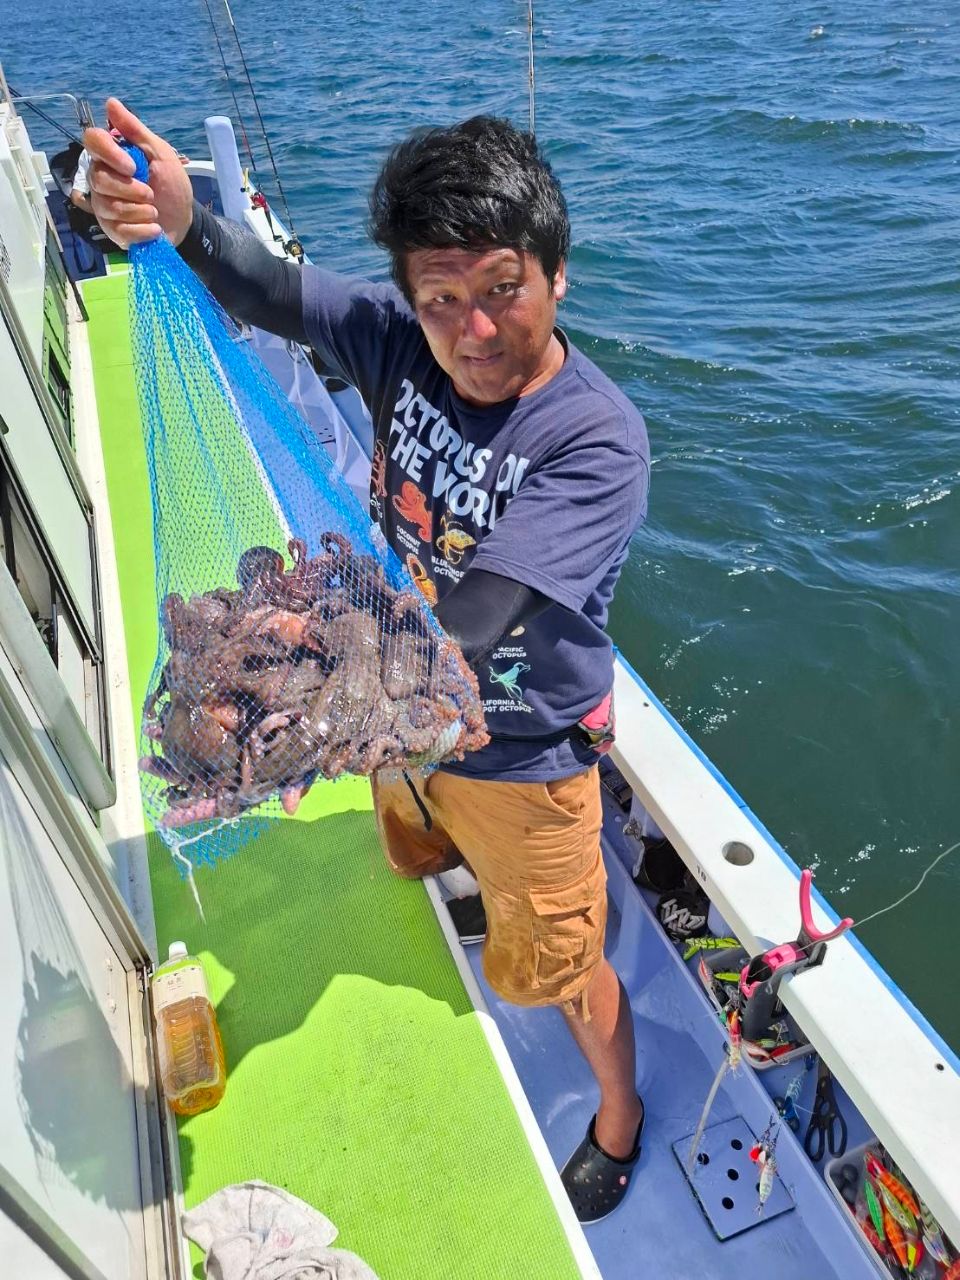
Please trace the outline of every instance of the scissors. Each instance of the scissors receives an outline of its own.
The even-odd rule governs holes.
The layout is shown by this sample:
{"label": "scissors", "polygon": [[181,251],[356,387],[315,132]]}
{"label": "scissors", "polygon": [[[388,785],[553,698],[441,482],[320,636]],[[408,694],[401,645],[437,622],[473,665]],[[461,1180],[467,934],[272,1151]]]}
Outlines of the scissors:
{"label": "scissors", "polygon": [[818,1067],[818,1076],[810,1123],[804,1138],[804,1149],[814,1162],[819,1162],[827,1150],[834,1158],[843,1155],[847,1146],[847,1124],[838,1109],[834,1093],[832,1073],[821,1058]]}

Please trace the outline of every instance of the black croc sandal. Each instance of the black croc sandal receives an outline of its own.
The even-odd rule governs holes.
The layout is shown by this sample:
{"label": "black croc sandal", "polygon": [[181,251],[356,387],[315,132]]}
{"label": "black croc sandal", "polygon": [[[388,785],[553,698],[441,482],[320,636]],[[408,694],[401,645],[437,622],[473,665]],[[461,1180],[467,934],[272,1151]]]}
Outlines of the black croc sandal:
{"label": "black croc sandal", "polygon": [[591,1120],[584,1139],[568,1160],[560,1175],[577,1217],[582,1225],[595,1223],[606,1217],[618,1207],[626,1195],[634,1168],[641,1154],[641,1141],[645,1117],[645,1112],[639,1125],[633,1153],[625,1159],[616,1159],[605,1152],[597,1143],[595,1137],[596,1114]]}

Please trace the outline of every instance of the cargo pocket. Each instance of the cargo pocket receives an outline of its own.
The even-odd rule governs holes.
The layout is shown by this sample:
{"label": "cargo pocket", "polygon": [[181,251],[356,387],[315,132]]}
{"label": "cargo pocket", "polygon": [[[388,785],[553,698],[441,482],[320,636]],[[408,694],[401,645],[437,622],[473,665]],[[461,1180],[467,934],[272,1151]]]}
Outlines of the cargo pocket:
{"label": "cargo pocket", "polygon": [[529,889],[529,894],[533,915],[533,934],[535,967],[534,988],[550,994],[559,1002],[570,998],[569,991],[578,989],[584,968],[591,967],[602,950],[605,903],[601,879],[598,892],[596,877],[590,877],[567,888],[556,890]]}

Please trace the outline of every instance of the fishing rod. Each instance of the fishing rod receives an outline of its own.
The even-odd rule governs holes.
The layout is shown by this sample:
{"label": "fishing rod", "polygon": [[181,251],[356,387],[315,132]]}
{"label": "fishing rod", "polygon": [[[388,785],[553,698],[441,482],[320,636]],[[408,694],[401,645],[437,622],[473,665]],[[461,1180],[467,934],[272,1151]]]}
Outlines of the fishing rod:
{"label": "fishing rod", "polygon": [[80,118],[81,114],[81,108],[75,97],[71,94],[21,95],[14,90],[12,86],[8,85],[9,92],[12,100],[19,105],[25,106],[34,112],[46,122],[63,134],[70,142],[82,145],[81,140],[73,133],[48,114],[36,104],[35,98],[40,97],[46,99],[65,97],[71,100]]}
{"label": "fishing rod", "polygon": [[528,0],[527,11],[528,61],[529,133],[535,134],[535,63],[534,40],[534,21],[533,0]]}
{"label": "fishing rod", "polygon": [[250,171],[256,175],[257,169],[255,160],[249,140],[223,47],[219,35],[210,0],[203,0],[211,25],[223,68],[228,87],[230,91],[244,144],[250,163]]}
{"label": "fishing rod", "polygon": [[224,0],[224,5],[232,30],[267,151],[291,238],[285,248],[301,259],[304,251],[296,233],[267,131],[240,38],[228,0]]}

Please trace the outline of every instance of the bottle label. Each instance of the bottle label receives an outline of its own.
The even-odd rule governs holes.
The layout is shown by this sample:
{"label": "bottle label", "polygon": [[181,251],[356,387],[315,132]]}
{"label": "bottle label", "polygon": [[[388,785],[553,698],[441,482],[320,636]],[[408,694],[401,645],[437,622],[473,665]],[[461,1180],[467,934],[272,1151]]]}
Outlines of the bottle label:
{"label": "bottle label", "polygon": [[165,1008],[180,1001],[196,997],[209,999],[202,967],[196,962],[184,964],[175,969],[157,974],[152,981],[153,1000],[155,1013],[159,1014]]}

